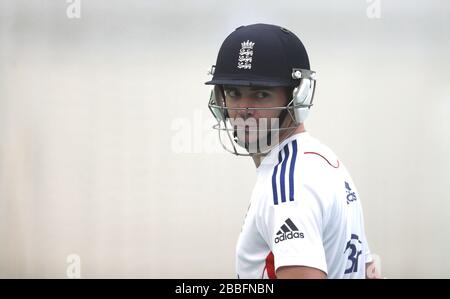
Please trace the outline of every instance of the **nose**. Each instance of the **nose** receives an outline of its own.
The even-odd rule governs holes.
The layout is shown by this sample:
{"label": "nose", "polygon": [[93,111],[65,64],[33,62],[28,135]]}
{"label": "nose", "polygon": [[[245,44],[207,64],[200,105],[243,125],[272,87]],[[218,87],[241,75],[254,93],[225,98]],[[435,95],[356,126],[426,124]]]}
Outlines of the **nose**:
{"label": "nose", "polygon": [[239,108],[239,110],[237,110],[238,117],[240,117],[244,119],[246,119],[254,116],[254,109],[249,109],[247,108],[252,108],[252,99],[248,97],[242,97],[238,102],[237,108]]}

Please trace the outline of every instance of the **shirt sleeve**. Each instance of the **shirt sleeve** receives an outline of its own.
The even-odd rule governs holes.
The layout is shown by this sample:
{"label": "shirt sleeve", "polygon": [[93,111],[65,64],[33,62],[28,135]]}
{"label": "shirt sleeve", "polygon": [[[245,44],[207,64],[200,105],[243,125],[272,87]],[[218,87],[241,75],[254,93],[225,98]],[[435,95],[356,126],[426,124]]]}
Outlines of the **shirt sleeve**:
{"label": "shirt sleeve", "polygon": [[327,267],[324,247],[322,239],[323,207],[317,194],[310,188],[306,186],[302,186],[299,196],[293,201],[281,202],[277,204],[268,204],[262,216],[263,222],[260,224],[262,233],[270,247],[274,257],[274,264],[275,270],[282,266],[305,266],[315,268],[327,273]]}
{"label": "shirt sleeve", "polygon": [[365,245],[365,264],[370,263],[374,261],[373,257],[370,251],[369,244],[368,246],[367,238],[365,238],[364,247]]}

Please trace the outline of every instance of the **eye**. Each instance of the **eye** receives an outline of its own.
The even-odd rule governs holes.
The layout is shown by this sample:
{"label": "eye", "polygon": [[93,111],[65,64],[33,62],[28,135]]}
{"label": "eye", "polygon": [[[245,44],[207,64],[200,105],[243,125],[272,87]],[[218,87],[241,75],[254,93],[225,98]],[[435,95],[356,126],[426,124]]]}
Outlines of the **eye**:
{"label": "eye", "polygon": [[263,99],[268,97],[271,95],[267,92],[263,91],[258,91],[255,95],[255,97],[259,99]]}
{"label": "eye", "polygon": [[228,97],[234,98],[239,96],[239,93],[235,90],[225,90],[225,95]]}

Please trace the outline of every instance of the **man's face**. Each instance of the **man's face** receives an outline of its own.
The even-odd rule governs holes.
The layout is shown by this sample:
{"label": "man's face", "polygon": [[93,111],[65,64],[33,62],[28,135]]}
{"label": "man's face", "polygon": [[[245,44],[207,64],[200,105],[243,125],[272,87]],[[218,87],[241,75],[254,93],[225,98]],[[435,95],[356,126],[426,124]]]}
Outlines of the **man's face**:
{"label": "man's face", "polygon": [[[286,107],[288,101],[285,87],[252,87],[230,86],[224,86],[225,100],[231,122],[235,127],[237,131],[237,135],[240,142],[244,142],[244,135],[246,145],[255,144],[259,138],[261,143],[261,138],[266,138],[270,128],[282,124],[274,124],[273,120],[278,120],[280,113],[284,110],[278,109],[257,109],[260,108]],[[255,108],[246,110],[246,108]]]}

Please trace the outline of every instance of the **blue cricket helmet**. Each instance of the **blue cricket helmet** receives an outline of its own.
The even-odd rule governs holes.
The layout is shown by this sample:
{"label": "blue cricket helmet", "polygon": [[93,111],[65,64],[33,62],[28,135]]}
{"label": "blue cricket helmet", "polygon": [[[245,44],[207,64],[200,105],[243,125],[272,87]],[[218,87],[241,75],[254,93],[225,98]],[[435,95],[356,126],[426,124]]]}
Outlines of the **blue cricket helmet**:
{"label": "blue cricket helmet", "polygon": [[295,86],[299,84],[299,78],[293,77],[293,69],[310,70],[310,65],[307,52],[303,44],[295,34],[288,30],[280,26],[265,24],[255,24],[246,26],[240,26],[225,39],[219,51],[216,63],[212,68],[213,78],[204,84],[211,85],[263,86]]}

